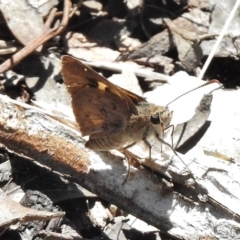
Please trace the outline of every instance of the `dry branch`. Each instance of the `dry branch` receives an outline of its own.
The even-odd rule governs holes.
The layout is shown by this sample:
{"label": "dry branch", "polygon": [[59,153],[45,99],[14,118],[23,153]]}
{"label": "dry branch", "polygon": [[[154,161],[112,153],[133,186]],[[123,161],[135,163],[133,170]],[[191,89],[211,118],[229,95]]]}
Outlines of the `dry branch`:
{"label": "dry branch", "polygon": [[0,73],[6,72],[16,65],[24,58],[27,56],[44,43],[50,39],[60,34],[66,27],[68,23],[71,4],[72,3],[68,0],[64,0],[64,9],[62,18],[61,22],[56,22],[55,26],[51,29],[50,27],[56,15],[56,8],[53,8],[50,13],[47,20],[46,21],[45,26],[41,35],[35,39],[34,39],[26,46],[12,56],[12,57],[8,59],[0,65]]}
{"label": "dry branch", "polygon": [[175,158],[165,172],[161,160],[154,163],[165,173],[172,174],[174,182],[178,181],[172,189],[163,190],[165,181],[154,182],[149,174],[131,167],[132,172],[126,184],[121,186],[127,172],[121,158],[109,153],[97,153],[84,148],[84,140],[80,138],[79,134],[56,121],[24,105],[20,105],[4,96],[0,96],[0,142],[8,148],[18,154],[22,154],[40,164],[47,166],[53,170],[72,178],[84,187],[110,202],[115,204],[126,211],[166,232],[172,236],[178,238],[195,240],[205,236],[211,236],[220,239],[235,239],[239,238],[240,218],[240,193],[239,189],[240,183],[240,172],[237,166],[233,164],[219,161],[210,157],[201,157],[200,164],[196,158],[189,166],[194,175],[196,183],[189,189],[182,184],[184,177],[176,173],[179,160]]}

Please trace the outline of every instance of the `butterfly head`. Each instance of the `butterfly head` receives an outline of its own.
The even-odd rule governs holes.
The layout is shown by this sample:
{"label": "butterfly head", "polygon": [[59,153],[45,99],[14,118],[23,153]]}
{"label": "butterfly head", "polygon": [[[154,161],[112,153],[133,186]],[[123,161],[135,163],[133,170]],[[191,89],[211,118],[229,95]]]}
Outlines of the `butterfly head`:
{"label": "butterfly head", "polygon": [[152,113],[150,117],[150,121],[156,132],[161,135],[165,128],[167,128],[169,126],[172,119],[173,112],[171,110],[170,112],[168,108],[163,109],[163,110]]}

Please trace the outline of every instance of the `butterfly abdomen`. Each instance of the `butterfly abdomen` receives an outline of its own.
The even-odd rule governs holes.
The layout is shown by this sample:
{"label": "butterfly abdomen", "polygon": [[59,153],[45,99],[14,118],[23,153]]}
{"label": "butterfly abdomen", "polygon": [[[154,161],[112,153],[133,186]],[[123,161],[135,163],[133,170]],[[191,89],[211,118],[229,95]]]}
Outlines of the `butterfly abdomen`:
{"label": "butterfly abdomen", "polygon": [[128,133],[131,134],[126,137],[126,133],[121,131],[113,134],[111,136],[107,136],[103,134],[102,133],[102,136],[95,137],[97,136],[91,137],[91,135],[89,139],[85,144],[85,146],[88,148],[99,151],[107,151],[115,149],[121,149],[125,146],[127,146],[135,142],[135,139],[130,135],[133,135],[129,132],[131,132],[128,128],[123,131],[125,131],[129,130]]}
{"label": "butterfly abdomen", "polygon": [[116,144],[115,144],[111,141],[110,140],[108,137],[104,138],[106,137],[101,137],[99,138],[89,139],[85,144],[85,145],[87,148],[99,151],[107,151],[113,149],[114,149],[114,148]]}

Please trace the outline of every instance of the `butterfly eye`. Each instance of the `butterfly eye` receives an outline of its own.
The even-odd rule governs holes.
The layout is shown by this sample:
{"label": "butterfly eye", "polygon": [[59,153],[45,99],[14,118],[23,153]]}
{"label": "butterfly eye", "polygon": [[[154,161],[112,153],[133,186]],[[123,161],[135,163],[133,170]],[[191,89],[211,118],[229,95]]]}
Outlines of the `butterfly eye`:
{"label": "butterfly eye", "polygon": [[157,125],[161,123],[161,120],[158,113],[154,114],[152,114],[150,118],[151,123],[155,125]]}

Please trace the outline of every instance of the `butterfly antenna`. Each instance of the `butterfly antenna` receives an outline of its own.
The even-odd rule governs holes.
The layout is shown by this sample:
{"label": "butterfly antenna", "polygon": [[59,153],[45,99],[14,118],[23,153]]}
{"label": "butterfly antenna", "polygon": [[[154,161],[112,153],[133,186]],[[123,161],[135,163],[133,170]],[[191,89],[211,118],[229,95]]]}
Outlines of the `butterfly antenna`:
{"label": "butterfly antenna", "polygon": [[184,93],[173,100],[166,105],[167,106],[174,102],[185,95],[189,93],[205,86],[213,83],[217,83],[220,84],[220,83],[217,79],[213,79],[199,86]]}

